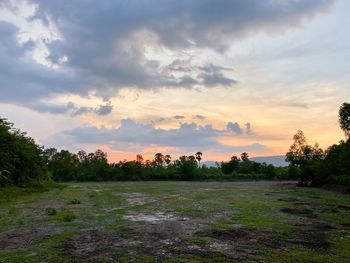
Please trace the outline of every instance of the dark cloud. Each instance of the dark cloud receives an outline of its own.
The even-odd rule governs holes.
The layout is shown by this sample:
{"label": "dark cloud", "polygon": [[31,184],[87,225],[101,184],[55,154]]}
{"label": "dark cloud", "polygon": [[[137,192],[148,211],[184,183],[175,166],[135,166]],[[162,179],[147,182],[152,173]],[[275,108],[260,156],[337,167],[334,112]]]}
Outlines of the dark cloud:
{"label": "dark cloud", "polygon": [[66,104],[61,104],[49,103],[38,101],[33,102],[35,103],[27,102],[26,105],[27,106],[36,111],[46,113],[56,114],[69,113],[73,116],[77,116],[90,113],[93,113],[100,116],[104,116],[109,114],[111,113],[113,109],[113,105],[111,105],[111,102],[108,102],[104,105],[100,105],[97,107],[77,107],[73,102],[69,102]]}
{"label": "dark cloud", "polygon": [[113,109],[113,107],[109,101],[106,105],[101,105],[97,108],[95,109],[95,113],[98,115],[103,116],[107,115],[111,113]]}
{"label": "dark cloud", "polygon": [[70,108],[72,109],[71,114],[72,116],[76,116],[85,114],[90,113],[95,113],[96,115],[103,116],[107,115],[111,113],[113,109],[113,105],[111,105],[111,102],[107,102],[105,105],[101,105],[95,108],[93,107],[76,107],[74,106]]}
{"label": "dark cloud", "polygon": [[[34,0],[30,2],[37,4],[37,14],[27,19],[55,25],[59,31],[61,38],[54,41],[43,40],[42,44],[50,51],[46,59],[60,68],[54,69],[38,64],[29,54],[37,43],[30,41],[19,46],[17,39],[19,29],[0,21],[0,80],[1,92],[0,101],[18,103],[32,108],[38,100],[60,94],[76,94],[84,96],[91,94],[107,99],[116,95],[120,88],[152,89],[162,87],[179,87],[192,88],[198,86],[212,87],[219,86],[229,87],[238,82],[225,75],[227,69],[213,64],[197,66],[198,74],[194,75],[186,63],[175,61],[165,69],[157,60],[151,60],[145,56],[146,46],[159,45],[174,51],[195,48],[209,48],[221,52],[235,41],[261,32],[276,34],[283,33],[292,28],[297,28],[311,18],[330,9],[334,1],[330,0],[287,1],[235,0],[221,0],[215,1],[205,0],[153,1],[149,0],[141,1],[105,1],[96,3],[96,1],[73,1],[69,0],[53,1]],[[106,114],[112,109],[108,106],[97,110],[97,114]],[[66,62],[61,64],[62,58],[66,58]],[[15,4],[7,4],[11,7],[16,8]],[[173,73],[182,71],[180,75]]]}
{"label": "dark cloud", "polygon": [[245,128],[246,134],[251,135],[253,135],[252,126],[251,128],[251,123],[247,122],[249,123],[245,123]]}
{"label": "dark cloud", "polygon": [[206,119],[206,117],[202,115],[196,115],[192,118],[195,119],[202,120]]}
{"label": "dark cloud", "polygon": [[235,133],[236,134],[242,134],[243,132],[243,131],[238,123],[236,121],[235,123],[229,122],[227,125],[227,130],[229,130]]}
{"label": "dark cloud", "polygon": [[36,102],[34,103],[28,103],[27,106],[28,106],[32,109],[39,112],[55,114],[60,114],[69,112],[71,110],[75,110],[75,107],[73,103],[71,102],[70,102],[65,105],[63,105],[51,103]]}
{"label": "dark cloud", "polygon": [[[64,132],[56,137],[66,136],[67,140],[79,144],[107,144],[114,149],[123,150],[135,150],[135,146],[139,150],[145,147],[154,145],[171,147],[182,150],[196,150],[227,151],[234,151],[238,147],[221,144],[218,140],[218,136],[235,136],[240,133],[233,129],[235,125],[239,127],[237,123],[233,124],[231,121],[228,125],[226,129],[220,130],[214,128],[210,125],[201,126],[194,123],[184,123],[178,128],[168,130],[164,129],[155,128],[153,124],[146,124],[138,123],[130,119],[122,119],[119,128],[114,128],[110,129],[105,127],[99,128],[91,126],[76,128]],[[257,143],[242,148],[249,150],[259,150],[265,147]],[[51,138],[51,143],[56,139]]]}
{"label": "dark cloud", "polygon": [[232,85],[237,83],[238,82],[230,78],[225,77],[222,73],[214,73],[212,74],[201,74],[198,76],[202,79],[202,83],[207,87],[222,86],[232,86]]}
{"label": "dark cloud", "polygon": [[197,67],[201,70],[207,73],[211,73],[211,74],[215,73],[219,73],[223,71],[230,71],[233,69],[229,68],[223,67],[215,65],[211,63],[208,64],[203,66]]}
{"label": "dark cloud", "polygon": [[185,119],[185,116],[180,115],[176,115],[172,117],[177,120]]}

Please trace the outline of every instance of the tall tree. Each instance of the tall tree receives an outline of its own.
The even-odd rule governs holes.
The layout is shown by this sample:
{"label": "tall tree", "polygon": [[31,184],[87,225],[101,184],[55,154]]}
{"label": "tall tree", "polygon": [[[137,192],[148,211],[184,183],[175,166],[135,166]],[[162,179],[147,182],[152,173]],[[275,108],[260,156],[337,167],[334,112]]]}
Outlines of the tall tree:
{"label": "tall tree", "polygon": [[162,153],[156,153],[154,157],[154,161],[156,165],[156,166],[161,167],[163,166],[163,160],[164,162],[163,155]]}
{"label": "tall tree", "polygon": [[170,162],[171,164],[171,159],[172,159],[170,155],[168,154],[163,157],[165,158],[163,158],[167,166],[169,166]]}
{"label": "tall tree", "polygon": [[247,152],[243,152],[241,155],[241,160],[244,162],[249,161],[249,156]]}
{"label": "tall tree", "polygon": [[141,154],[137,154],[136,157],[136,162],[141,164],[141,162],[142,164],[144,159],[143,156]]}
{"label": "tall tree", "polygon": [[195,155],[195,157],[198,162],[198,166],[200,167],[200,163],[202,159],[202,154],[203,156],[202,152],[197,152]]}
{"label": "tall tree", "polygon": [[46,166],[47,160],[42,148],[36,144],[34,140],[26,135],[26,133],[22,132],[18,129],[14,128],[12,123],[8,122],[7,120],[0,117],[0,168],[1,176],[4,180],[17,185],[26,185],[32,183],[37,183],[48,178]]}
{"label": "tall tree", "polygon": [[341,129],[343,130],[345,134],[347,139],[349,139],[350,137],[350,103],[343,103],[340,108],[339,111],[339,121]]}
{"label": "tall tree", "polygon": [[314,171],[313,167],[318,163],[324,158],[324,153],[323,151],[316,143],[315,146],[308,145],[306,138],[302,130],[298,130],[296,134],[293,137],[293,143],[290,147],[286,155],[286,159],[292,167],[296,167],[300,169],[300,180],[299,185],[306,185],[315,181],[317,175],[313,173]]}

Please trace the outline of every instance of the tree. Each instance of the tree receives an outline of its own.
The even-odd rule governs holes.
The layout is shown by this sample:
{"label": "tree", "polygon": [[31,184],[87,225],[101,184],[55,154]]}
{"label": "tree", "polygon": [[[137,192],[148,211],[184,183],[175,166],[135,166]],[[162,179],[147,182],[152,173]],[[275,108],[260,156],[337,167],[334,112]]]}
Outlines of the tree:
{"label": "tree", "polygon": [[344,132],[347,139],[349,139],[350,137],[350,103],[343,103],[340,108],[339,111],[339,123],[341,128]]}
{"label": "tree", "polygon": [[77,156],[80,163],[82,163],[87,160],[87,154],[84,150],[80,150],[79,152],[78,150]]}
{"label": "tree", "polygon": [[195,155],[195,157],[198,162],[198,166],[200,167],[200,163],[202,159],[202,152],[197,152]]}
{"label": "tree", "polygon": [[236,156],[232,156],[229,162],[222,162],[221,165],[221,169],[224,174],[232,174],[233,172],[237,172],[240,166],[240,161],[238,157]]}
{"label": "tree", "polygon": [[13,127],[13,124],[0,117],[0,163],[1,181],[7,181],[7,184],[13,184],[23,186],[30,184],[36,184],[48,179],[48,175],[46,167],[46,158],[42,147],[38,146],[33,139],[27,136],[25,132],[21,132],[20,130]]}
{"label": "tree", "polygon": [[165,155],[163,159],[164,159],[164,160],[167,165],[168,167],[171,162],[171,158],[172,159],[170,155]]}
{"label": "tree", "polygon": [[136,157],[136,162],[142,164],[144,159],[143,160],[143,156],[141,154],[137,154]]}
{"label": "tree", "polygon": [[249,156],[247,152],[243,152],[241,155],[241,160],[244,162],[249,161]]}
{"label": "tree", "polygon": [[66,150],[61,150],[60,152],[56,152],[51,158],[48,163],[48,169],[52,174],[54,180],[57,181],[69,181],[76,180],[77,178],[77,168],[79,161],[77,155],[73,154],[70,152]]}
{"label": "tree", "polygon": [[184,156],[186,155],[179,157],[179,159],[175,161],[175,166],[178,173],[181,179],[188,180],[190,180],[196,177],[196,170],[198,169],[196,160],[194,156],[193,155],[189,156]]}
{"label": "tree", "polygon": [[154,157],[154,161],[157,167],[162,167],[163,165],[164,160],[163,158],[163,154],[161,153],[156,153]]}
{"label": "tree", "polygon": [[306,138],[302,130],[298,130],[296,134],[293,137],[293,143],[290,147],[286,155],[286,161],[289,162],[292,167],[297,167],[300,171],[300,176],[299,174],[300,179],[299,184],[303,186],[313,182],[313,181],[318,180],[314,177],[318,176],[314,168],[323,160],[324,156],[323,150],[316,143],[315,146],[308,145]]}

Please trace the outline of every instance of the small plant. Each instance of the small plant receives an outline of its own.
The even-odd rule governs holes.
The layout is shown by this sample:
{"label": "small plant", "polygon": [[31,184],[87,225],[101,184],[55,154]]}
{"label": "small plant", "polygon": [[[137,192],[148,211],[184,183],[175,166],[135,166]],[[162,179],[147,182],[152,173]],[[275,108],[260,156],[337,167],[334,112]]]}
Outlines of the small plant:
{"label": "small plant", "polygon": [[76,215],[72,213],[66,213],[62,215],[63,221],[66,222],[71,222],[75,220],[76,219]]}
{"label": "small plant", "polygon": [[81,201],[78,199],[73,199],[68,203],[71,204],[81,204]]}
{"label": "small plant", "polygon": [[50,208],[46,208],[45,211],[47,215],[52,216],[57,214],[57,210],[54,208],[48,207]]}

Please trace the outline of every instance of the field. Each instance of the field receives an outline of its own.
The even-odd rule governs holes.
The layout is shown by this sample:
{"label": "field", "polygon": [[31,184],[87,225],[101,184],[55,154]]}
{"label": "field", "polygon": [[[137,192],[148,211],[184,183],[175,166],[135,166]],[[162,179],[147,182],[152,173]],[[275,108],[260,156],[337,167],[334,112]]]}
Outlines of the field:
{"label": "field", "polygon": [[55,188],[45,192],[27,194],[21,193],[15,188],[0,191],[0,262],[155,262],[332,262],[350,262],[350,196],[343,194],[320,189],[295,187],[294,183],[286,182],[114,182],[112,183],[72,183],[62,188]]}

